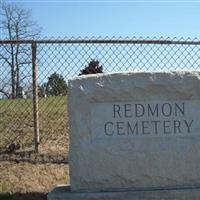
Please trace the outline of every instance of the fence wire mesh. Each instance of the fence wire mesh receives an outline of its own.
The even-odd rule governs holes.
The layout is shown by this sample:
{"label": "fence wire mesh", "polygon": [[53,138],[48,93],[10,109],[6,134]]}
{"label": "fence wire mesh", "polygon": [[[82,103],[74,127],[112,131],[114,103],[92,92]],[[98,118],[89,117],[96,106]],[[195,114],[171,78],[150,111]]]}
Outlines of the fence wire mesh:
{"label": "fence wire mesh", "polygon": [[35,149],[35,129],[33,105],[34,94],[39,98],[38,104],[39,118],[38,116],[40,138],[39,153],[45,155],[50,155],[57,158],[58,156],[65,157],[67,156],[69,141],[68,137],[69,129],[67,107],[67,83],[68,79],[75,77],[93,61],[98,61],[99,66],[102,66],[103,73],[123,71],[200,71],[200,42],[197,40],[166,40],[162,39],[158,40],[128,39],[106,39],[95,40],[74,40],[42,40],[34,41],[37,45],[36,53],[37,73],[36,85],[38,90],[37,94],[33,93],[33,74],[32,45],[33,41],[0,41],[0,153],[24,152]]}

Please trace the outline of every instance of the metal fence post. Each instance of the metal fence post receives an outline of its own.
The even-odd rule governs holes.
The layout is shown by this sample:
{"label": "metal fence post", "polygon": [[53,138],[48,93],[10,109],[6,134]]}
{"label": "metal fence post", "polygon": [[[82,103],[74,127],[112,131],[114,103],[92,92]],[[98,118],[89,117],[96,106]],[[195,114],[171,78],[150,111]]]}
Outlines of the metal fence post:
{"label": "metal fence post", "polygon": [[39,145],[40,141],[39,128],[39,119],[38,102],[38,91],[37,78],[38,80],[37,71],[36,57],[37,49],[37,45],[36,41],[33,41],[31,46],[32,48],[32,70],[33,88],[33,110],[34,122],[34,126],[35,144],[35,152],[38,153]]}

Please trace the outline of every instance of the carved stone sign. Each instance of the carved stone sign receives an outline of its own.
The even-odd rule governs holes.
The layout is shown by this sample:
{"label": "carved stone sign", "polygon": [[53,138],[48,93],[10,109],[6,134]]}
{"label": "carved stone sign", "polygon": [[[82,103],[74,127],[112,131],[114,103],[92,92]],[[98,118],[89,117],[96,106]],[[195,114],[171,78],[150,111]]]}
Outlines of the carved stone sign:
{"label": "carved stone sign", "polygon": [[170,73],[159,72],[155,73],[119,73],[84,76],[73,79],[69,83],[69,106],[70,128],[70,169],[71,191],[107,191],[137,189],[193,187],[200,185],[200,78],[198,72],[172,72]]}
{"label": "carved stone sign", "polygon": [[193,100],[187,101],[159,101],[137,102],[130,102],[120,103],[122,102],[115,103],[94,103],[90,106],[92,107],[91,116],[92,123],[91,124],[92,129],[91,130],[92,136],[94,140],[102,139],[106,140],[110,138],[126,138],[128,139],[142,137],[167,137],[171,136],[175,137],[200,134],[200,119],[194,117],[196,114],[198,108],[200,108],[200,101]]}

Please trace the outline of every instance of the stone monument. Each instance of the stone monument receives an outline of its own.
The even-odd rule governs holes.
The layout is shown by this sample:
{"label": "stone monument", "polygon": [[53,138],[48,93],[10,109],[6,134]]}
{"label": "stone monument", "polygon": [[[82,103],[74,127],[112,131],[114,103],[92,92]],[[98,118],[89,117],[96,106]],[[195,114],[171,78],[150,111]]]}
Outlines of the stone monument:
{"label": "stone monument", "polygon": [[149,199],[200,199],[200,87],[200,72],[170,72],[140,73],[126,72],[122,73],[101,74],[81,76],[69,81],[69,97],[68,102],[70,122],[70,155],[69,159],[70,171],[70,186],[66,187],[59,187],[52,191],[48,196],[48,200],[63,199],[81,199],[85,200],[90,199],[126,199],[130,200]]}

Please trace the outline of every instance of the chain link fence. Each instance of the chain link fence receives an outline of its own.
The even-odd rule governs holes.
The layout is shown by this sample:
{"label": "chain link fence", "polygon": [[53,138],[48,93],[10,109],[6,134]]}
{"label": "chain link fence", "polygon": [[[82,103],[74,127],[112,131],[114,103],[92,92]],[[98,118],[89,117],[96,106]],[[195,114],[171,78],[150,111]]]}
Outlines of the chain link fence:
{"label": "chain link fence", "polygon": [[0,40],[0,154],[5,156],[9,154],[22,155],[26,157],[24,152],[34,152],[45,157],[59,159],[64,162],[67,157],[69,141],[69,128],[67,110],[67,83],[68,79],[78,76],[83,69],[93,60],[97,60],[102,67],[103,73],[123,71],[200,71],[200,41],[196,40],[183,40],[147,39],[106,39],[84,39],[56,40],[40,40],[34,41],[30,40],[22,41],[12,41]]}

